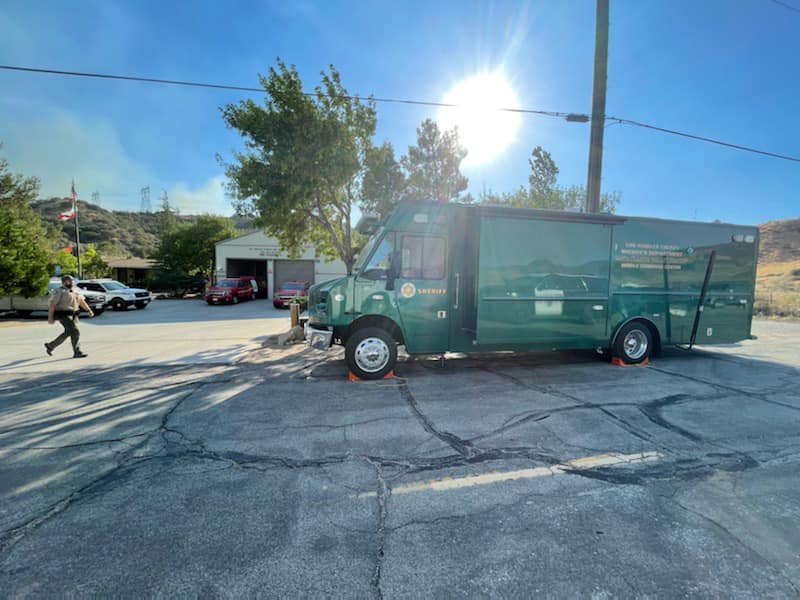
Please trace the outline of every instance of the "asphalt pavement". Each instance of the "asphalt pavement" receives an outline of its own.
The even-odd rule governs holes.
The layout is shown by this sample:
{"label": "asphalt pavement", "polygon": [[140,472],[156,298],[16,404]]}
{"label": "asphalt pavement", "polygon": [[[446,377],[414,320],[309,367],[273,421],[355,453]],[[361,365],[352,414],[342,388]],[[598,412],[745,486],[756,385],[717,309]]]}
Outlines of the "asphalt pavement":
{"label": "asphalt pavement", "polygon": [[[340,353],[262,346],[265,336],[288,327],[288,317],[256,302],[242,321],[216,316],[229,308],[187,303],[173,312],[147,324],[148,312],[103,315],[92,327],[118,327],[132,336],[127,352],[74,371],[62,371],[57,361],[11,364],[38,349],[31,339],[47,326],[38,323],[0,328],[3,339],[11,331],[20,344],[11,356],[4,342],[0,365],[0,595],[8,597],[96,596],[313,597],[797,597],[800,589],[800,353],[800,323],[755,322],[758,339],[716,349],[669,350],[645,367],[615,367],[588,352],[466,357],[402,362],[393,381],[349,383]],[[95,355],[119,351],[86,324],[86,350]],[[184,337],[161,361],[150,346]]]}

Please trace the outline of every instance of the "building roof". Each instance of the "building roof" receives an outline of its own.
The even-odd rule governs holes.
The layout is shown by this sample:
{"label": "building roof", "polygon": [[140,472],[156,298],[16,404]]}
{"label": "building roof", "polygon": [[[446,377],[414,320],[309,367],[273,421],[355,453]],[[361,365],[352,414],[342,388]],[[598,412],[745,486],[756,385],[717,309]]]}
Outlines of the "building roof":
{"label": "building roof", "polygon": [[118,259],[108,260],[107,264],[112,268],[147,269],[151,269],[155,267],[156,261],[152,259],[138,258],[128,258],[126,259]]}
{"label": "building roof", "polygon": [[252,238],[262,242],[265,240],[277,242],[278,241],[268,237],[263,230],[256,229],[247,231],[239,235],[216,242],[215,246],[224,245],[242,245],[235,242],[244,242],[246,238]]}

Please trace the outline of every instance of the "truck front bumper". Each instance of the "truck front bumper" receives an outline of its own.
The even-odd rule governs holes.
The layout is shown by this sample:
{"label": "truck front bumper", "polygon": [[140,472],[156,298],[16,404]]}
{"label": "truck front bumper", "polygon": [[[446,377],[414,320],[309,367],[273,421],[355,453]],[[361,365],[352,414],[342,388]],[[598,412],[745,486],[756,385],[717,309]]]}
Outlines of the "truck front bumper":
{"label": "truck front bumper", "polygon": [[309,347],[321,350],[326,350],[331,347],[333,335],[333,331],[317,329],[309,326],[307,322],[304,326],[306,340]]}

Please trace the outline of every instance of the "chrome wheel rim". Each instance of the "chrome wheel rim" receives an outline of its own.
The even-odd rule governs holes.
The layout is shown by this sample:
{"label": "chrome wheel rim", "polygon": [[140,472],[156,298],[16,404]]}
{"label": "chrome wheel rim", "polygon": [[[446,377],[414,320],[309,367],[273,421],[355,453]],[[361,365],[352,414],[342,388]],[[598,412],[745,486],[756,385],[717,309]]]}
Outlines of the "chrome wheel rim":
{"label": "chrome wheel rim", "polygon": [[639,330],[633,330],[626,335],[623,341],[623,346],[626,356],[631,359],[636,360],[640,359],[646,354],[648,347],[648,342],[647,337],[643,331]]}
{"label": "chrome wheel rim", "polygon": [[365,372],[370,373],[374,373],[379,371],[385,367],[389,361],[390,353],[388,345],[382,340],[378,338],[366,338],[358,344],[355,350],[355,361],[358,367]]}

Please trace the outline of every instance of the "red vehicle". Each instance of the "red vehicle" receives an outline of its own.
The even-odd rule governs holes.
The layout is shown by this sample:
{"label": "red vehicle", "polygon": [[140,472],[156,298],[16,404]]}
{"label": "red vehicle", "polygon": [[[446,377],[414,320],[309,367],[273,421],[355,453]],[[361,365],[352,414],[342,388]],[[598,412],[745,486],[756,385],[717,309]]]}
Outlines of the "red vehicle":
{"label": "red vehicle", "polygon": [[249,278],[226,278],[218,281],[206,294],[205,299],[209,305],[225,303],[228,304],[236,304],[241,300],[255,300],[255,291],[252,283]]}
{"label": "red vehicle", "polygon": [[274,308],[285,308],[298,297],[307,298],[310,285],[309,281],[287,281],[282,283],[274,295],[273,302]]}

